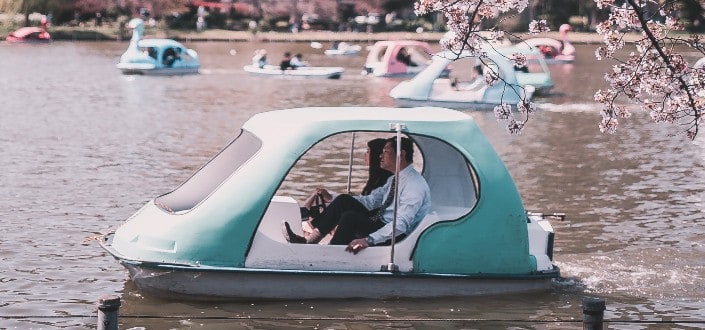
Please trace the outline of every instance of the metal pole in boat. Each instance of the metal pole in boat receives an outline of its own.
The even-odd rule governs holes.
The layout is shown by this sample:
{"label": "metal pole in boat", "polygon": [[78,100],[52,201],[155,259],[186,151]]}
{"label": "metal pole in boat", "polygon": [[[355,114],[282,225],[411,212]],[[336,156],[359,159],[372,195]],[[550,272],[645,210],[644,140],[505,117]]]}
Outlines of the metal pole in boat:
{"label": "metal pole in boat", "polygon": [[351,176],[353,165],[353,157],[355,141],[356,133],[352,131],[352,138],[349,157],[349,168],[347,186],[347,193],[350,194],[351,192]]}
{"label": "metal pole in boat", "polygon": [[119,308],[121,304],[120,298],[116,296],[108,295],[99,298],[98,305],[98,319],[97,330],[118,330],[118,318]]}
{"label": "metal pole in boat", "polygon": [[394,188],[394,210],[392,222],[392,235],[391,240],[390,261],[387,266],[385,270],[391,272],[398,271],[398,266],[394,262],[395,247],[396,235],[396,228],[398,204],[399,188],[399,176],[401,158],[400,154],[401,150],[401,131],[406,127],[400,123],[395,123],[390,125],[390,129],[396,130],[396,156]]}

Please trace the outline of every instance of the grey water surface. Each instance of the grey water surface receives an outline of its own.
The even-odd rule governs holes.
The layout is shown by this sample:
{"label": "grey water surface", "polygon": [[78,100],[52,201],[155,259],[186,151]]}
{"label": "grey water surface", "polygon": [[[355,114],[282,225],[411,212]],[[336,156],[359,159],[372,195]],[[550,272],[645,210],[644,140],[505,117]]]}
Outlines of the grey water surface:
{"label": "grey water surface", "polygon": [[[258,112],[304,106],[395,106],[387,92],[401,80],[360,76],[366,50],[360,56],[331,58],[303,43],[186,42],[202,56],[202,74],[176,77],[124,76],[114,67],[127,44],[115,42],[56,42],[46,45],[0,45],[0,329],[95,328],[97,298],[110,294],[122,297],[121,329],[334,328],[338,329],[433,328],[579,329],[582,316],[581,301],[584,296],[605,297],[610,329],[692,329],[705,327],[705,223],[702,212],[705,189],[703,137],[689,143],[678,127],[658,126],[640,111],[622,123],[617,135],[601,134],[598,129],[599,106],[594,103],[593,93],[607,84],[601,79],[610,63],[594,60],[594,46],[579,45],[576,64],[551,66],[555,87],[551,94],[537,99],[539,109],[520,136],[509,136],[490,111],[470,111],[508,165],[529,210],[567,213],[565,222],[553,222],[556,233],[555,258],[564,276],[548,292],[453,299],[199,302],[166,300],[141,293],[128,279],[125,270],[90,238],[115,229],[150,199],[173,189],[235,137],[242,123]],[[318,66],[343,66],[346,70],[340,80],[289,80],[250,76],[242,70],[256,48],[266,48],[274,62],[286,51],[304,53],[304,59]],[[308,188],[292,186],[289,193],[300,199],[308,192]]]}

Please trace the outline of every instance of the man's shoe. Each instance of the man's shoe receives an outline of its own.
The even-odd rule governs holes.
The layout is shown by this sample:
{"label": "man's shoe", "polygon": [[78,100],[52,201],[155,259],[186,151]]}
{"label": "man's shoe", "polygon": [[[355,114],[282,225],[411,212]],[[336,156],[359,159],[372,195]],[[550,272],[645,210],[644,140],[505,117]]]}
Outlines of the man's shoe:
{"label": "man's shoe", "polygon": [[306,232],[304,232],[305,239],[307,244],[317,244],[322,240],[323,236],[319,230],[320,229],[314,228],[313,229],[310,233]]}
{"label": "man's shoe", "polygon": [[303,244],[307,243],[307,239],[303,237],[296,234],[292,231],[288,222],[284,221],[283,223],[282,232],[287,242],[297,244]]}

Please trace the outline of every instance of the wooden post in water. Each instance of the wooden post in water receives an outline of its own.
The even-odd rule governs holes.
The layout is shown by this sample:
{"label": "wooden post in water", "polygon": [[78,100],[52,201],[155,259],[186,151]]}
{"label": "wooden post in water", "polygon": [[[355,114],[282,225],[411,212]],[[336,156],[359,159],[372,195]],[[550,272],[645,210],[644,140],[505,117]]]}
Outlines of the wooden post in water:
{"label": "wooden post in water", "polygon": [[118,316],[119,308],[121,304],[120,298],[116,296],[102,296],[98,301],[98,319],[97,330],[118,330]]}
{"label": "wooden post in water", "polygon": [[582,299],[583,311],[583,330],[603,330],[603,324],[604,312],[606,308],[605,301],[603,298],[591,297],[586,297]]}

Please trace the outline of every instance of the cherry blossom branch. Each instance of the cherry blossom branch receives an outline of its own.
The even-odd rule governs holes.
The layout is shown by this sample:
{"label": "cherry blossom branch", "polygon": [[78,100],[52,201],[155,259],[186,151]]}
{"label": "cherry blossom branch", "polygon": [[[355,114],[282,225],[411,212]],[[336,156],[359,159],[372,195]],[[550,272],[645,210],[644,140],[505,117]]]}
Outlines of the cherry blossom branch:
{"label": "cherry blossom branch", "polygon": [[[609,88],[595,92],[595,100],[602,105],[601,113],[602,117],[599,127],[602,132],[615,133],[619,124],[619,119],[631,117],[631,112],[626,105],[617,103],[622,96],[639,105],[642,110],[648,113],[655,122],[676,123],[687,126],[685,132],[688,138],[693,139],[697,136],[705,108],[705,68],[689,66],[687,61],[675,50],[674,45],[683,44],[705,55],[705,49],[702,36],[692,35],[687,39],[670,37],[670,32],[684,29],[677,21],[676,1],[650,2],[658,5],[660,16],[666,17],[664,22],[655,21],[656,14],[646,17],[642,9],[646,4],[638,0],[626,0],[617,7],[614,0],[594,0],[598,9],[610,8],[610,18],[597,25],[597,32],[603,36],[604,45],[597,48],[595,54],[598,60],[610,58],[618,62],[605,75],[605,79],[609,84]],[[445,15],[451,34],[441,40],[441,46],[459,56],[465,50],[476,56],[488,60],[484,52],[487,44],[503,38],[506,32],[494,26],[489,37],[484,37],[479,29],[486,20],[499,18],[521,13],[528,5],[528,0],[416,0],[415,9],[420,16],[431,12],[439,12]],[[503,104],[496,107],[494,111],[497,118],[508,122],[507,127],[511,133],[520,133],[536,106],[524,97],[515,108],[526,116],[523,121],[515,120],[511,105]],[[624,31],[640,31],[643,37],[635,43],[636,49],[624,61],[615,56],[616,52],[624,47],[626,43]],[[528,25],[531,34],[548,31],[546,21],[533,21]],[[512,56],[511,60],[517,65],[523,60],[520,56]]]}

